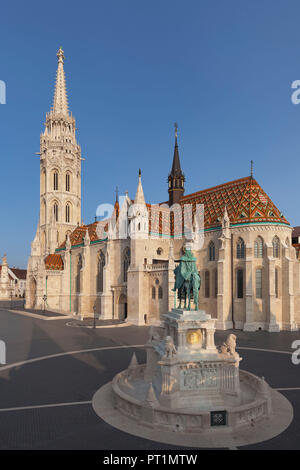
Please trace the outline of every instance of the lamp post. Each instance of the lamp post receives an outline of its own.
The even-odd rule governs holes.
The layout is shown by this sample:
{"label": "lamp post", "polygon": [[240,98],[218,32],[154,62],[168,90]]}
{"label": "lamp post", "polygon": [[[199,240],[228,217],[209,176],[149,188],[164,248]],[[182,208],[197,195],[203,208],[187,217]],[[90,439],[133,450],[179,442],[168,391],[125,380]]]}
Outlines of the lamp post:
{"label": "lamp post", "polygon": [[94,304],[93,307],[94,315],[93,324],[93,328],[96,329],[96,304]]}
{"label": "lamp post", "polygon": [[45,315],[45,308],[47,300],[47,295],[44,295],[43,298],[43,312]]}

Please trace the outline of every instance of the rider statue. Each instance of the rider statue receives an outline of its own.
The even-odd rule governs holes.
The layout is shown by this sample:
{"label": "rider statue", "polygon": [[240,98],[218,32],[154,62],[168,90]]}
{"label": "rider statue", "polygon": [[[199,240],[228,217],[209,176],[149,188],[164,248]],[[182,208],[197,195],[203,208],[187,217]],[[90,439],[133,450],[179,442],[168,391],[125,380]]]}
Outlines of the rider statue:
{"label": "rider statue", "polygon": [[[196,259],[193,255],[190,249],[186,249],[185,254],[181,257],[179,265],[174,269],[175,279],[174,292],[178,291],[178,297],[180,301],[178,308],[181,308],[181,303],[184,298],[184,309],[191,310],[191,299],[193,294],[193,297],[195,306],[195,310],[199,310],[199,291],[201,284],[201,278],[197,270],[196,263]],[[188,307],[186,304],[188,297]]]}

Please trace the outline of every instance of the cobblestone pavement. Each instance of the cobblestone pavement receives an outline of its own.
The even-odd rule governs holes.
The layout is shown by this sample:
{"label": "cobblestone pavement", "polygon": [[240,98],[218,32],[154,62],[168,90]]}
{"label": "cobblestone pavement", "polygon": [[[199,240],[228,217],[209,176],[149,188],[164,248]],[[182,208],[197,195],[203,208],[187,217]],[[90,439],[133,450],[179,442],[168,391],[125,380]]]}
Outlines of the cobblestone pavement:
{"label": "cobblestone pavement", "polygon": [[[110,328],[69,328],[65,319],[57,319],[50,322],[15,314],[5,310],[0,304],[0,339],[6,342],[7,364],[0,367],[0,449],[99,449],[110,450],[121,449],[148,450],[179,449],[173,446],[160,444],[118,431],[101,420],[94,412],[91,405],[92,397],[97,389],[112,379],[115,374],[128,366],[134,350],[140,363],[145,361],[145,354],[142,348],[134,347],[146,343],[148,336],[148,328],[131,326]],[[293,365],[291,361],[291,344],[296,339],[300,339],[300,333],[294,332],[271,333],[263,332],[248,333],[237,331],[238,343],[243,360],[240,367],[265,378],[272,387],[291,390],[280,390],[290,401],[294,408],[294,420],[285,432],[273,439],[256,445],[242,447],[241,449],[300,449],[300,366]],[[216,344],[220,343],[227,336],[228,332],[216,332]]]}

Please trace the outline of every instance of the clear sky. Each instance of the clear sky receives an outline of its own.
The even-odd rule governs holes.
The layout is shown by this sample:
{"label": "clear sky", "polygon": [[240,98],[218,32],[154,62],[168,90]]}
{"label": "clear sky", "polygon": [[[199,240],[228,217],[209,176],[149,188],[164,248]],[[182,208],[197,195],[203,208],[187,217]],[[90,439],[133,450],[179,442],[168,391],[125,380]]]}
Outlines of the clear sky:
{"label": "clear sky", "polygon": [[186,176],[186,194],[250,174],[250,160],[254,159],[254,176],[293,225],[300,225],[299,202],[300,108],[291,102],[291,83],[300,78],[300,1],[294,0],[115,0],[56,1],[2,1],[0,16],[0,79],[7,83],[7,103],[0,106],[0,147],[1,169],[0,198],[0,254],[7,252],[9,264],[25,267],[38,220],[39,206],[39,159],[35,154],[39,149],[39,136],[53,99],[58,47],[62,45],[66,58],[65,65],[70,109],[77,119],[78,137],[84,158],[82,176],[83,191],[82,216],[85,223],[93,221],[97,204],[114,201],[116,186],[134,198],[137,182],[138,168],[141,166],[145,196],[148,202],[160,202],[167,199],[167,176],[171,166],[174,140],[173,122],[179,123],[179,147],[182,166]]}

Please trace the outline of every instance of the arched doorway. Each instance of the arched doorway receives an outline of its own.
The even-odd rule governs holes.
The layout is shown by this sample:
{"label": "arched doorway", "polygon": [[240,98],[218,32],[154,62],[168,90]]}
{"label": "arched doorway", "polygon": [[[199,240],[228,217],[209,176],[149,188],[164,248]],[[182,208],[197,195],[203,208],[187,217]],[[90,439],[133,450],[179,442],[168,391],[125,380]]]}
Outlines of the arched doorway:
{"label": "arched doorway", "polygon": [[123,294],[121,294],[120,298],[119,296],[118,307],[119,320],[123,320],[127,319],[128,312],[127,309],[127,296]]}

